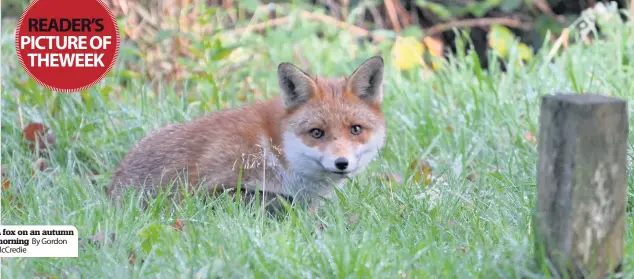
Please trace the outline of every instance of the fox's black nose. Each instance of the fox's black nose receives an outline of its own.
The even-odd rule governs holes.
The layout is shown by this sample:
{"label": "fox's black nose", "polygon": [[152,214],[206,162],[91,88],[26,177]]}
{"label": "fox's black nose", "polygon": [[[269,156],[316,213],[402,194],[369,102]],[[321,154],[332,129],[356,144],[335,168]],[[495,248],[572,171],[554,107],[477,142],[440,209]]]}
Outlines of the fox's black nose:
{"label": "fox's black nose", "polygon": [[334,161],[336,167],[340,170],[345,170],[347,167],[349,163],[347,159],[343,157],[340,157],[336,159],[335,162]]}

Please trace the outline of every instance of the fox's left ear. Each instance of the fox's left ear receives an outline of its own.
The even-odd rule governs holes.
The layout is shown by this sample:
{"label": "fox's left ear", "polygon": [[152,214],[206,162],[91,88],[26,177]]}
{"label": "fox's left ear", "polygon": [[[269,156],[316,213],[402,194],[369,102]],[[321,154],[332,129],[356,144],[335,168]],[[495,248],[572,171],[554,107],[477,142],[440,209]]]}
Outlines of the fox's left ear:
{"label": "fox's left ear", "polygon": [[372,104],[379,104],[382,102],[383,94],[383,82],[384,62],[381,56],[375,56],[370,58],[360,65],[350,76],[347,82],[347,86],[351,93],[355,94],[363,100]]}

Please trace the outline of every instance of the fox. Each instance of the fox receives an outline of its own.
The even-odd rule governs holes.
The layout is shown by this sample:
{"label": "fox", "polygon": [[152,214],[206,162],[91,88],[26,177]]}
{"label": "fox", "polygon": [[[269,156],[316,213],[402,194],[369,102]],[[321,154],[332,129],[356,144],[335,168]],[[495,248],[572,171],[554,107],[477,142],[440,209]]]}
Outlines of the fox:
{"label": "fox", "polygon": [[273,98],[219,111],[188,122],[167,125],[139,140],[120,162],[106,191],[108,197],[120,203],[123,191],[132,187],[137,191],[151,195],[179,179],[185,179],[187,189],[202,189],[214,194],[218,191],[236,190],[239,186],[246,191],[257,191],[307,206],[316,212],[324,198],[330,198],[334,188],[342,189],[346,181],[362,173],[384,147],[387,135],[386,122],[382,107],[383,100],[384,62],[382,56],[374,56],[361,63],[349,76],[323,77],[309,74],[289,62],[281,62],[277,68],[279,94]]}

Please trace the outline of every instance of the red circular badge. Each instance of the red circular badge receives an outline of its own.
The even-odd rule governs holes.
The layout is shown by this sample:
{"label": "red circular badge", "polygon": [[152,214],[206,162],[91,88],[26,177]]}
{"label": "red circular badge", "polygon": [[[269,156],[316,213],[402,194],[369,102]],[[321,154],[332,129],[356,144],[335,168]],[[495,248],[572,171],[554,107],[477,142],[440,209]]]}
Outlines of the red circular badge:
{"label": "red circular badge", "polygon": [[34,0],[27,8],[22,15],[17,26],[15,41],[17,54],[23,67],[30,76],[41,85],[51,90],[63,92],[74,92],[86,89],[94,85],[106,76],[115,63],[119,49],[120,38],[116,21],[112,13],[101,0]]}

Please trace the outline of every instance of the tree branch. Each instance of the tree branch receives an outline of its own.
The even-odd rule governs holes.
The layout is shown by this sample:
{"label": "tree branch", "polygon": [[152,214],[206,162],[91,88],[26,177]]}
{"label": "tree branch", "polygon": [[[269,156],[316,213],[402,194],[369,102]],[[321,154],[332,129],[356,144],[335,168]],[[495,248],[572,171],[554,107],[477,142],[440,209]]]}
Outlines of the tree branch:
{"label": "tree branch", "polygon": [[474,19],[456,20],[443,23],[435,25],[429,28],[424,29],[424,33],[426,36],[430,36],[450,30],[454,28],[475,27],[487,27],[493,25],[501,25],[527,30],[531,28],[531,24],[522,22],[518,19],[505,17],[500,17],[498,18],[480,18]]}

